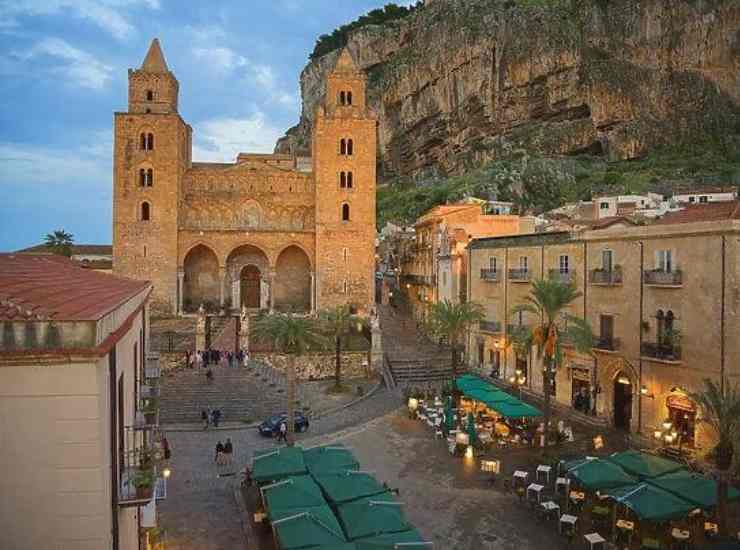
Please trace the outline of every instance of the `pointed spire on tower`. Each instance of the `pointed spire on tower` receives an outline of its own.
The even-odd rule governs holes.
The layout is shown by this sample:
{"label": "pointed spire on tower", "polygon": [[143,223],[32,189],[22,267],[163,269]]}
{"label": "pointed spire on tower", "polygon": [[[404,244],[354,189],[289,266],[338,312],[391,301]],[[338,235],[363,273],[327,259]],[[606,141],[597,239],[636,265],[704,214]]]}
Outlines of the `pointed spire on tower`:
{"label": "pointed spire on tower", "polygon": [[353,58],[348,49],[349,48],[344,47],[340,53],[335,65],[333,72],[340,73],[356,73],[360,72]]}
{"label": "pointed spire on tower", "polygon": [[141,70],[153,73],[167,73],[169,70],[159,43],[158,39],[154,38],[151,43],[150,47],[142,64]]}

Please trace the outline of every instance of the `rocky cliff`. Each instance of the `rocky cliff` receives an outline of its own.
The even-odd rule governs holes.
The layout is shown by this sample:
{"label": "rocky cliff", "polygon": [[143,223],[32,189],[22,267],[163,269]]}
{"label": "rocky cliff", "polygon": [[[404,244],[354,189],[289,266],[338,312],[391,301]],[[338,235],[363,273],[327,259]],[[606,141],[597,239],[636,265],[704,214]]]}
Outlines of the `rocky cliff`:
{"label": "rocky cliff", "polygon": [[[637,158],[657,146],[740,133],[740,0],[427,0],[427,5],[406,18],[380,26],[368,26],[352,33],[347,44],[356,61],[368,74],[368,96],[379,118],[379,174],[386,179],[400,175],[419,177],[458,173],[521,149],[548,155],[590,153],[609,159]],[[314,108],[324,95],[323,80],[338,55],[336,51],[310,62],[301,73],[302,119],[275,146],[279,153],[309,147]]]}

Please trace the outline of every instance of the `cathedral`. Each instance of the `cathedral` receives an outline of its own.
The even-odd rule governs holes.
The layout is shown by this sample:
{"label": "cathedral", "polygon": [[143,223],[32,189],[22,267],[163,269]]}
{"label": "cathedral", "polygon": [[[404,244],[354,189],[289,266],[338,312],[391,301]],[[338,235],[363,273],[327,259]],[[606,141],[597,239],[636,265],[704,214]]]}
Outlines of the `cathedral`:
{"label": "cathedral", "polygon": [[324,102],[316,109],[310,156],[239,153],[233,163],[209,163],[192,161],[192,129],[178,113],[179,83],[167,65],[158,40],[154,39],[139,70],[129,70],[128,111],[115,113],[113,228],[113,272],[122,276],[154,282],[153,307],[161,314],[181,314],[196,311],[202,304],[208,311],[267,310],[309,312],[346,303],[359,313],[368,312],[374,297],[374,244],[376,220],[376,119],[366,106],[366,79],[346,49],[337,55],[336,65],[326,78]]}

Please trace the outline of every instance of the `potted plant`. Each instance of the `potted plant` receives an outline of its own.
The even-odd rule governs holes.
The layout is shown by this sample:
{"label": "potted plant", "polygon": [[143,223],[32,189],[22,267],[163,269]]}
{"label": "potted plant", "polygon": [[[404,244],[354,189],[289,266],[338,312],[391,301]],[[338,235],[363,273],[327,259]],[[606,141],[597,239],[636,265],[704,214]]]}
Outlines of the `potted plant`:
{"label": "potted plant", "polygon": [[139,470],[131,480],[131,484],[136,488],[136,499],[145,499],[151,497],[155,479],[153,468]]}
{"label": "potted plant", "polygon": [[156,424],[157,422],[158,398],[146,398],[144,407],[143,411],[145,418],[146,424]]}

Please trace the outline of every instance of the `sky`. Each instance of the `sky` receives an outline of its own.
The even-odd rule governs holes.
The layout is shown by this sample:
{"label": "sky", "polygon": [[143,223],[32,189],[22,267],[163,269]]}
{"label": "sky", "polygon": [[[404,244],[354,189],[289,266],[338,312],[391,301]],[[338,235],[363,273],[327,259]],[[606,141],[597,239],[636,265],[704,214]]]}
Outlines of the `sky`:
{"label": "sky", "polygon": [[111,243],[113,112],[127,110],[127,69],[140,67],[152,38],[159,37],[168,65],[180,82],[179,113],[194,129],[194,160],[233,162],[238,152],[271,152],[277,138],[298,121],[300,110],[299,77],[317,37],[385,3],[379,0],[79,0],[0,0],[0,251],[11,251],[42,242],[44,235],[58,228],[72,233],[77,244]]}

